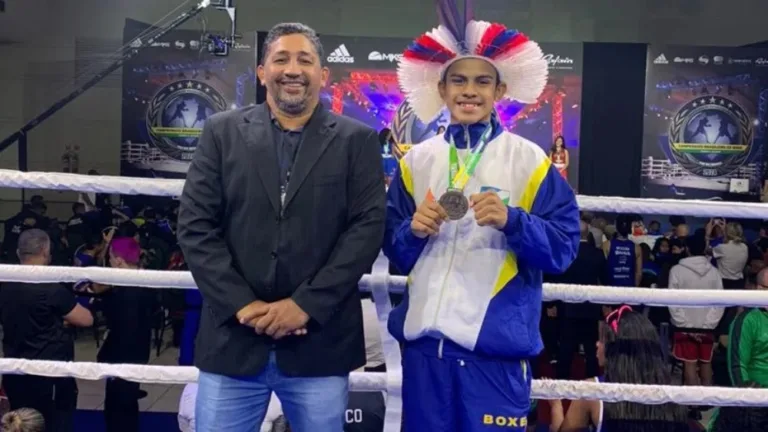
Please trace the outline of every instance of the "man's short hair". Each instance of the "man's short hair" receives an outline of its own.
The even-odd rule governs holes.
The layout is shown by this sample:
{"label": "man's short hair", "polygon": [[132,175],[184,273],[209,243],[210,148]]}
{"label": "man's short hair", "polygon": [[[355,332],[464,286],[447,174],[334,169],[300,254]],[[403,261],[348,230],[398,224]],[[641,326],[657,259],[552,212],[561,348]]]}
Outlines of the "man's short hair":
{"label": "man's short hair", "polygon": [[580,227],[580,235],[581,239],[587,239],[588,236],[590,232],[589,230],[589,226],[587,222],[581,219],[579,223]]}
{"label": "man's short hair", "polygon": [[135,265],[139,263],[141,254],[141,250],[137,241],[131,237],[119,237],[112,240],[110,247],[110,250],[113,255],[122,259],[129,264]]}
{"label": "man's short hair", "polygon": [[689,236],[686,240],[686,245],[690,256],[701,256],[705,255],[706,250],[707,246],[707,242],[704,233],[697,232],[693,236]]}
{"label": "man's short hair", "polygon": [[263,43],[262,54],[260,61],[263,65],[270,53],[270,50],[275,41],[281,37],[297,34],[305,36],[311,42],[315,49],[321,64],[323,63],[324,55],[322,44],[315,30],[303,23],[279,23],[270,29]]}
{"label": "man's short hair", "polygon": [[47,233],[41,229],[31,228],[23,231],[19,236],[17,253],[19,258],[22,262],[30,258],[41,256],[50,246],[50,239]]}

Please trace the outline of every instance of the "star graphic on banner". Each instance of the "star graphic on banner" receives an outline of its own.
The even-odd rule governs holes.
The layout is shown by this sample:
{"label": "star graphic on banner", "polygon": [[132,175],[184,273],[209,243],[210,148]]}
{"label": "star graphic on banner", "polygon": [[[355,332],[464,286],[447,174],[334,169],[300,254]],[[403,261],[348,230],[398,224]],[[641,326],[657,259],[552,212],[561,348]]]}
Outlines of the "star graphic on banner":
{"label": "star graphic on banner", "polygon": [[710,98],[710,103],[713,104],[716,102],[716,99],[713,97]]}
{"label": "star graphic on banner", "polygon": [[719,102],[720,105],[725,105],[725,101],[724,99],[720,99]]}
{"label": "star graphic on banner", "polygon": [[202,85],[198,83],[197,85],[197,89],[200,90],[202,87]]}
{"label": "star graphic on banner", "polygon": [[187,83],[187,88],[191,88],[195,85],[190,81],[188,82]]}
{"label": "star graphic on banner", "polygon": [[729,103],[728,106],[728,108],[733,108],[733,104],[731,103]]}
{"label": "star graphic on banner", "polygon": [[702,99],[701,99],[700,103],[701,105],[705,105],[706,103],[706,99],[704,98]]}

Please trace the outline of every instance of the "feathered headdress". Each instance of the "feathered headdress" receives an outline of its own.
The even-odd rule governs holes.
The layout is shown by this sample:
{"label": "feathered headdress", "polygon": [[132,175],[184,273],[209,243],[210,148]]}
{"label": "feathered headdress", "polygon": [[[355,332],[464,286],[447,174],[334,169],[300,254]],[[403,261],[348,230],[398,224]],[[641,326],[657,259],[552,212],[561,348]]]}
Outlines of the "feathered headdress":
{"label": "feathered headdress", "polygon": [[532,103],[536,101],[546,85],[548,73],[548,65],[538,44],[527,38],[524,34],[500,24],[474,20],[472,10],[472,0],[466,0],[463,17],[459,12],[454,0],[437,0],[437,7],[440,23],[438,27],[416,39],[405,51],[398,65],[398,78],[400,86],[416,115],[424,122],[431,122],[445,106],[438,90],[438,84],[451,64],[464,58],[481,58],[494,66],[507,87],[505,98],[525,103]]}

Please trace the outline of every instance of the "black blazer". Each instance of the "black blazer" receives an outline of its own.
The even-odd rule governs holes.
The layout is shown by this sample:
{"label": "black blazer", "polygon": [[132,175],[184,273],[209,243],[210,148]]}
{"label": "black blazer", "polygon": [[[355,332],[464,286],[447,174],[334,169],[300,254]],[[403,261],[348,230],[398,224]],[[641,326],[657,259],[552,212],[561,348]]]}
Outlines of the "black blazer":
{"label": "black blazer", "polygon": [[[293,376],[326,376],[343,375],[366,364],[361,307],[357,283],[377,258],[383,238],[386,200],[380,145],[375,131],[352,119],[334,114],[319,105],[304,130],[281,211],[279,169],[268,107],[264,104],[216,114],[206,121],[186,178],[178,220],[178,238],[187,263],[203,297],[200,327],[196,342],[195,365],[203,371],[226,375],[257,375],[267,363],[270,351],[274,349],[279,368],[285,374]],[[306,336],[290,336],[278,341],[256,334],[252,328],[238,324],[235,313],[254,300],[272,302],[291,297],[311,317]]]}

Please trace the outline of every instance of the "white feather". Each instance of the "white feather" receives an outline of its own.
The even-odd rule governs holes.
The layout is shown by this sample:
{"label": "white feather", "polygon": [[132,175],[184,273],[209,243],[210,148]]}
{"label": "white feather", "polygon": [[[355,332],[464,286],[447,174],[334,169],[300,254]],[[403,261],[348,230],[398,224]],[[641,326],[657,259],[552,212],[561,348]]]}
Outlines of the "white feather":
{"label": "white feather", "polygon": [[548,77],[548,65],[538,44],[532,41],[528,41],[515,50],[501,58],[496,59],[495,63],[503,81],[507,86],[506,98],[525,103],[531,103],[536,102],[546,86]]}
{"label": "white feather", "polygon": [[466,39],[468,48],[472,54],[476,53],[476,50],[481,40],[483,35],[491,25],[491,23],[484,21],[471,21],[467,24],[466,33]]}
{"label": "white feather", "polygon": [[439,114],[445,104],[439,94],[438,85],[440,78],[440,64],[424,61],[403,58],[399,63],[397,73],[400,86],[414,112],[421,121],[428,123],[432,121]]}
{"label": "white feather", "polygon": [[458,43],[453,35],[444,26],[440,26],[432,31],[428,34],[443,46],[449,50],[454,53],[458,53],[459,49]]}

